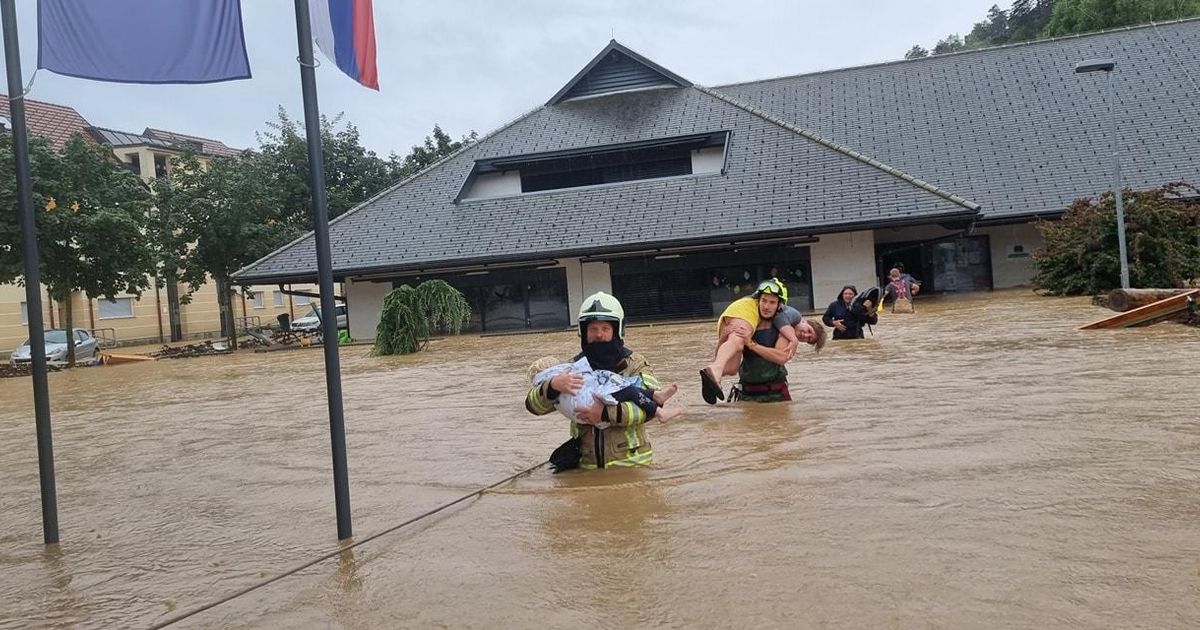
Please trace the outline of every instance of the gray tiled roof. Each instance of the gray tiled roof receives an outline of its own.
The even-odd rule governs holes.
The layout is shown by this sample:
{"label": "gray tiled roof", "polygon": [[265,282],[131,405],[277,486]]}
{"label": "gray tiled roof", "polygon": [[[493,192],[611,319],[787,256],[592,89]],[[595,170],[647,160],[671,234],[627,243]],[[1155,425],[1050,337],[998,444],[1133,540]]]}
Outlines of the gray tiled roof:
{"label": "gray tiled roof", "polygon": [[133,133],[93,126],[92,129],[95,134],[101,141],[114,147],[135,146],[152,146],[170,149],[176,149],[175,145],[169,142],[155,138],[141,135]]}
{"label": "gray tiled roof", "polygon": [[[974,205],[930,190],[800,134],[696,88],[669,88],[576,100],[543,107],[330,223],[333,266],[338,275],[436,267],[477,261],[524,260],[632,249],[672,242],[717,242],[757,235],[807,234],[884,224],[927,222],[976,215]],[[731,134],[726,174],[701,175],[534,193],[504,198],[453,201],[476,160],[728,130]],[[237,273],[237,279],[247,282],[310,278],[316,273],[311,234]]]}
{"label": "gray tiled roof", "polygon": [[183,149],[189,144],[201,154],[217,157],[235,157],[241,154],[241,150],[229,146],[220,141],[202,137],[147,127],[142,135],[163,140],[174,144]]}
{"label": "gray tiled roof", "polygon": [[981,204],[984,220],[1060,212],[1074,199],[1108,190],[1112,182],[1107,133],[1109,126],[1103,73],[1075,75],[1073,65],[1087,58],[1112,57],[1118,64],[1113,76],[1118,94],[1119,145],[1125,184],[1139,189],[1179,180],[1200,181],[1200,19],[1016,45],[720,87],[715,89]]}

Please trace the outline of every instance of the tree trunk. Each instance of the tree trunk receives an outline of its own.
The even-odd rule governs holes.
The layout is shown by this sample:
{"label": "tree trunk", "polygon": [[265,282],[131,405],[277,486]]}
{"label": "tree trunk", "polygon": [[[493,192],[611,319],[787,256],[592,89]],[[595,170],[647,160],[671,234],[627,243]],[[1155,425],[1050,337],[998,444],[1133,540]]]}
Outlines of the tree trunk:
{"label": "tree trunk", "polygon": [[230,290],[228,280],[223,278],[217,278],[218,303],[219,307],[222,333],[226,336],[229,348],[232,350],[237,350],[237,333],[232,306],[230,298]]}
{"label": "tree trunk", "polygon": [[1190,289],[1165,289],[1147,288],[1145,289],[1113,289],[1108,296],[1108,306],[1112,311],[1123,312],[1159,301],[1180,294]]}
{"label": "tree trunk", "polygon": [[67,338],[67,363],[69,367],[73,367],[76,362],[76,347],[74,337],[73,312],[72,296],[69,292],[64,302],[62,318]]}
{"label": "tree trunk", "polygon": [[169,320],[170,341],[177,342],[182,340],[181,306],[178,285],[178,281],[174,274],[168,274],[165,279]]}

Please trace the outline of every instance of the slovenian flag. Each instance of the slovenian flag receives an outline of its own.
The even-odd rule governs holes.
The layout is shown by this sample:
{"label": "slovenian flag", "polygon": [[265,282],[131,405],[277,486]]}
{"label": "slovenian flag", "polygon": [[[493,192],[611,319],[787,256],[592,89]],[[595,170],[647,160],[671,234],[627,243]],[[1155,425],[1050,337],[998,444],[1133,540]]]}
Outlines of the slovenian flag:
{"label": "slovenian flag", "polygon": [[379,90],[376,61],[376,45],[372,6],[372,0],[309,0],[310,18],[314,39],[325,56],[334,61],[341,70],[364,86]]}

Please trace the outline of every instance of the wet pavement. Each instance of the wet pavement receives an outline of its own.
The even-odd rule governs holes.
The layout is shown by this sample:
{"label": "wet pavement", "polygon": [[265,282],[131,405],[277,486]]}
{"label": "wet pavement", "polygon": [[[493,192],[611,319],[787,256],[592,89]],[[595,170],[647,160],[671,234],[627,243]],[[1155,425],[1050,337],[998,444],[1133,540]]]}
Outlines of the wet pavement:
{"label": "wet pavement", "polygon": [[[663,382],[680,382],[681,419],[648,428],[657,459],[653,469],[550,474],[544,467],[467,502],[182,621],[176,627],[628,627],[1189,628],[1200,626],[1200,417],[1195,396],[1200,330],[1172,324],[1133,330],[1080,332],[1074,327],[1109,314],[1082,298],[1042,298],[1016,290],[918,300],[915,315],[885,315],[868,340],[831,343],[819,357],[804,349],[791,364],[793,404],[705,406],[696,374],[712,352],[712,323],[629,328],[628,343],[649,358]],[[35,439],[29,379],[0,379],[0,627],[144,627],[165,621],[337,549],[321,351],[315,350],[208,357],[66,371],[50,375],[62,545],[42,546]],[[578,339],[567,333],[450,338],[408,357],[371,358],[364,347],[342,349],[354,530],[360,540],[536,464],[566,437],[566,420],[525,413],[526,366],[540,355],[571,356]]]}

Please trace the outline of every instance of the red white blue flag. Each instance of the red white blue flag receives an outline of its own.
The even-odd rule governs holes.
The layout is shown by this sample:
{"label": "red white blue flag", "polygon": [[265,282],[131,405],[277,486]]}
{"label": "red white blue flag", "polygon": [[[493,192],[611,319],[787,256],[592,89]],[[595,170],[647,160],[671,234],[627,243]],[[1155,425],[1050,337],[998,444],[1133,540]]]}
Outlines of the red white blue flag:
{"label": "red white blue flag", "polygon": [[133,83],[204,83],[251,78],[246,51],[239,0],[38,0],[38,67],[69,76],[106,81]]}
{"label": "red white blue flag", "polygon": [[372,6],[372,0],[309,0],[310,18],[313,36],[320,50],[344,72],[359,83],[375,90],[379,90],[376,60],[376,45]]}

